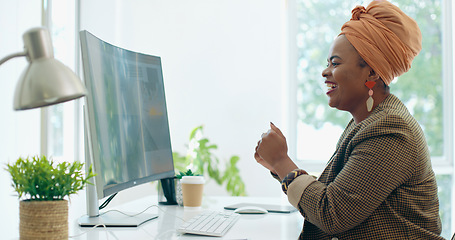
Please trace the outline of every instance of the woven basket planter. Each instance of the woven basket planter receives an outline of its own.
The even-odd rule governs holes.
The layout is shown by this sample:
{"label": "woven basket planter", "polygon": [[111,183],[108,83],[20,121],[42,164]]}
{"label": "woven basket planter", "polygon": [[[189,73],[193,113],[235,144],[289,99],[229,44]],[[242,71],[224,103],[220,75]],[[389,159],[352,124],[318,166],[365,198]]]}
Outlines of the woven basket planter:
{"label": "woven basket planter", "polygon": [[57,201],[21,201],[19,206],[20,210],[20,240],[33,239],[47,239],[52,240],[57,239],[59,240],[64,239],[68,239],[68,200],[59,200]]}

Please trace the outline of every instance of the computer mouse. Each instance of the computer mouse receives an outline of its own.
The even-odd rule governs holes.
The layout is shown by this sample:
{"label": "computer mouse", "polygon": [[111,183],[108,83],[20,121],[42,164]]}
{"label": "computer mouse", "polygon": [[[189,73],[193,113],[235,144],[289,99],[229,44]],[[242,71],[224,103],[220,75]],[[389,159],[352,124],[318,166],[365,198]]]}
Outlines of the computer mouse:
{"label": "computer mouse", "polygon": [[255,206],[243,206],[245,207],[241,207],[234,210],[234,213],[245,214],[264,214],[269,212],[264,208]]}

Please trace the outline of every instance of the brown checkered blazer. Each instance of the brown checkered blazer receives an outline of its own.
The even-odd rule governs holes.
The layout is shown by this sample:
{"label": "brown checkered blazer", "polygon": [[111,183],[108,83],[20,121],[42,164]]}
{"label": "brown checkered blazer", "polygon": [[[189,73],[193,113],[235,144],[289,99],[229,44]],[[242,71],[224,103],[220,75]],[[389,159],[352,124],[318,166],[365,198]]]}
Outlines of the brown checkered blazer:
{"label": "brown checkered blazer", "polygon": [[[351,120],[338,142],[336,151],[318,180],[309,180],[308,176],[295,178],[291,185],[296,181],[306,181],[304,190],[300,190],[302,194],[296,205],[305,219],[303,230],[299,239],[355,239],[444,239],[439,236],[441,229],[436,179],[433,171],[425,138],[419,124],[410,114],[402,102],[395,95],[390,95],[377,107],[373,111],[368,118],[358,124]],[[294,194],[290,185],[288,196]]]}

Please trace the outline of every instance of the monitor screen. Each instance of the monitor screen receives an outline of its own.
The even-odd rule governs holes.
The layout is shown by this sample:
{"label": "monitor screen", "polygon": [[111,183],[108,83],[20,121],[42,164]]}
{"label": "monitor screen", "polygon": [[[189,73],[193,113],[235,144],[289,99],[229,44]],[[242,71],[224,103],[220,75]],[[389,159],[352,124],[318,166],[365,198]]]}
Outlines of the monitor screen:
{"label": "monitor screen", "polygon": [[97,195],[99,199],[128,188],[151,181],[175,176],[174,170],[165,95],[162,70],[160,57],[138,53],[117,47],[99,39],[87,31],[80,31],[82,59],[84,74],[84,79],[88,92],[85,105],[87,138],[90,150],[90,155],[96,175],[95,183]]}

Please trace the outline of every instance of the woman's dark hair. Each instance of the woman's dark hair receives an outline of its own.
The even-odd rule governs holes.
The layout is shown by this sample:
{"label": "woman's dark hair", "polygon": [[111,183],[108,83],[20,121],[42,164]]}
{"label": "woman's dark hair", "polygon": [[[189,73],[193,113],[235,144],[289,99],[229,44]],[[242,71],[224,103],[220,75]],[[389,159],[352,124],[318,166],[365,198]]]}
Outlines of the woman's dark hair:
{"label": "woman's dark hair", "polygon": [[[363,58],[359,57],[359,65],[362,69],[363,68],[367,66],[369,66],[365,61]],[[386,84],[385,83],[382,79],[381,77],[381,83],[382,81],[385,90],[388,91],[389,91],[390,87]]]}
{"label": "woman's dark hair", "polygon": [[367,66],[369,65],[364,61],[364,59],[360,57],[359,58],[359,65],[362,69],[363,68]]}

